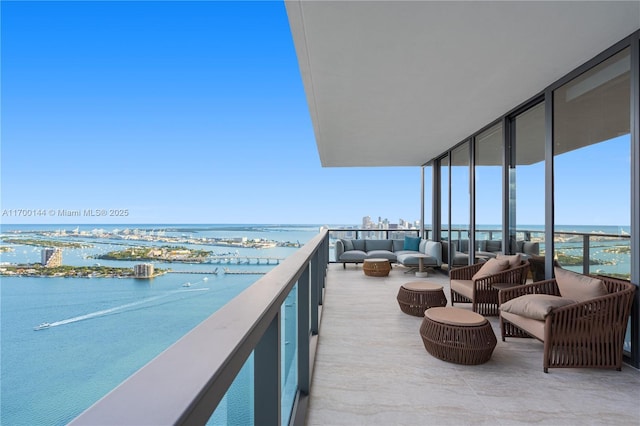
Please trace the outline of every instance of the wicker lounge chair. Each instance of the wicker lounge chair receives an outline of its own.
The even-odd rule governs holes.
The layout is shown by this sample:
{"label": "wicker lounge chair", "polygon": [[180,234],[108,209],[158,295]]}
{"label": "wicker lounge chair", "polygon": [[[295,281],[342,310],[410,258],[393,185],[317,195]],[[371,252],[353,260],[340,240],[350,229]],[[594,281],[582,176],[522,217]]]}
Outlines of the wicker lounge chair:
{"label": "wicker lounge chair", "polygon": [[481,263],[459,268],[455,268],[450,271],[450,280],[451,302],[452,307],[455,303],[472,303],[472,310],[484,316],[497,316],[499,312],[498,309],[498,294],[499,290],[497,285],[521,285],[525,283],[529,269],[529,261],[521,261],[519,265],[488,276],[474,279],[474,275],[476,275],[485,264]]}
{"label": "wicker lounge chair", "polygon": [[[624,338],[636,286],[627,281],[601,276],[584,276],[600,279],[606,288],[606,294],[595,298],[551,309],[543,320],[532,319],[522,316],[501,312],[500,321],[502,340],[508,337],[534,337],[544,343],[543,368],[546,374],[549,368],[571,367],[614,368],[621,371]],[[520,296],[532,294],[560,296],[560,291],[555,279],[500,290],[499,297],[501,305]]]}

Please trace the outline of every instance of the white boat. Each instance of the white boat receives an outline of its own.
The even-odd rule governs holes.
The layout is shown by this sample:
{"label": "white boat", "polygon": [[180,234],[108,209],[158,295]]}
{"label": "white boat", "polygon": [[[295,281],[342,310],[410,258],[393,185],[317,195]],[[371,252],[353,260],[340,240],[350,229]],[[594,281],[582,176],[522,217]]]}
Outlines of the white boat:
{"label": "white boat", "polygon": [[191,285],[191,283],[189,282],[187,282],[183,284],[183,287],[190,287]]}
{"label": "white boat", "polygon": [[38,326],[33,329],[35,330],[41,330],[46,329],[50,327],[50,323],[45,322],[43,323],[42,323]]}

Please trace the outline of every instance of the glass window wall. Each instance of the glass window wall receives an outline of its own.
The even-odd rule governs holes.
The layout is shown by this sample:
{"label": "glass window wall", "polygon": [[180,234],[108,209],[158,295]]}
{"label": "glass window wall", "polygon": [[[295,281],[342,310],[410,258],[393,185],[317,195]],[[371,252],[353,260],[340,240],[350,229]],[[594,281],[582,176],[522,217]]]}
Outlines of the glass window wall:
{"label": "glass window wall", "polygon": [[424,233],[424,237],[430,239],[434,239],[432,219],[433,213],[433,165],[430,164],[423,167],[423,174],[424,178],[423,183],[423,215],[420,222],[423,224]]}
{"label": "glass window wall", "polygon": [[453,241],[458,252],[455,258],[454,266],[468,264],[469,255],[473,252],[469,248],[470,236],[470,154],[469,142],[465,142],[454,149],[451,153],[451,183],[450,187],[451,213],[451,241]]}
{"label": "glass window wall", "polygon": [[554,91],[554,245],[555,257],[561,266],[582,273],[598,273],[630,280],[631,249],[630,245],[631,179],[630,88],[630,49],[625,49]]}
{"label": "glass window wall", "polygon": [[503,126],[501,122],[478,135],[475,142],[475,230],[475,241],[477,253],[481,256],[485,253],[501,251],[502,243],[503,203],[502,190],[504,147]]}
{"label": "glass window wall", "polygon": [[531,262],[534,280],[544,279],[545,232],[545,108],[543,102],[514,117],[512,121],[514,140],[511,146],[511,156],[509,174],[509,233],[508,246],[505,251],[511,253],[525,253],[533,258]]}

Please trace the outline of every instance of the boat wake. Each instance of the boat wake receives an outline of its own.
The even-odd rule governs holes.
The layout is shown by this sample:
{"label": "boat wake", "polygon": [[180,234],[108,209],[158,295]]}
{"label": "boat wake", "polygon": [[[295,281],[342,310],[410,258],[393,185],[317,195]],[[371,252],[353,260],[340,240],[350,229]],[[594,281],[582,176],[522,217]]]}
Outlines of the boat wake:
{"label": "boat wake", "polygon": [[189,293],[206,291],[210,288],[199,288],[195,289],[187,289],[171,291],[164,294],[125,304],[111,308],[98,311],[78,316],[71,318],[53,322],[45,322],[33,328],[35,331],[47,329],[90,319],[120,312],[131,308],[140,307],[144,305],[170,296],[179,293]]}

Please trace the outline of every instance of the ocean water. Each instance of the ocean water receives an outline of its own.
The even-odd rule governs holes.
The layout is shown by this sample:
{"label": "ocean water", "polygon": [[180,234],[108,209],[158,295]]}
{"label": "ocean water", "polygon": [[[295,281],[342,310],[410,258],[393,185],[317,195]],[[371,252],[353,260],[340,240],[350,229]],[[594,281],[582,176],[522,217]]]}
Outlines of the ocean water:
{"label": "ocean water", "polygon": [[[158,263],[157,267],[193,271],[210,271],[218,267],[219,274],[168,274],[149,280],[106,278],[60,278],[2,277],[0,287],[0,379],[0,423],[4,425],[62,425],[67,423],[258,279],[261,275],[232,275],[220,273],[222,267],[239,270],[267,271],[275,267],[275,263],[234,265]],[[200,227],[177,225],[175,233],[181,235],[196,235],[210,237],[247,237],[304,243],[318,233],[318,227],[220,226],[204,226]],[[137,262],[106,261],[93,259],[87,256],[124,248],[113,241],[87,238],[94,246],[88,249],[63,249],[63,265],[91,265],[98,262],[104,265],[129,266]],[[0,262],[40,262],[40,247],[13,245],[13,252],[1,253]],[[241,255],[283,258],[294,252],[295,248],[278,247],[266,249],[237,248]],[[44,230],[42,226],[17,226],[3,225],[2,234],[20,228],[22,238],[30,237],[29,231]],[[239,393],[249,385],[251,372],[242,372]],[[229,251],[227,247],[194,245],[195,248],[224,252]],[[48,329],[35,331],[34,327],[44,322],[52,324]],[[227,418],[226,406],[217,417]]]}

